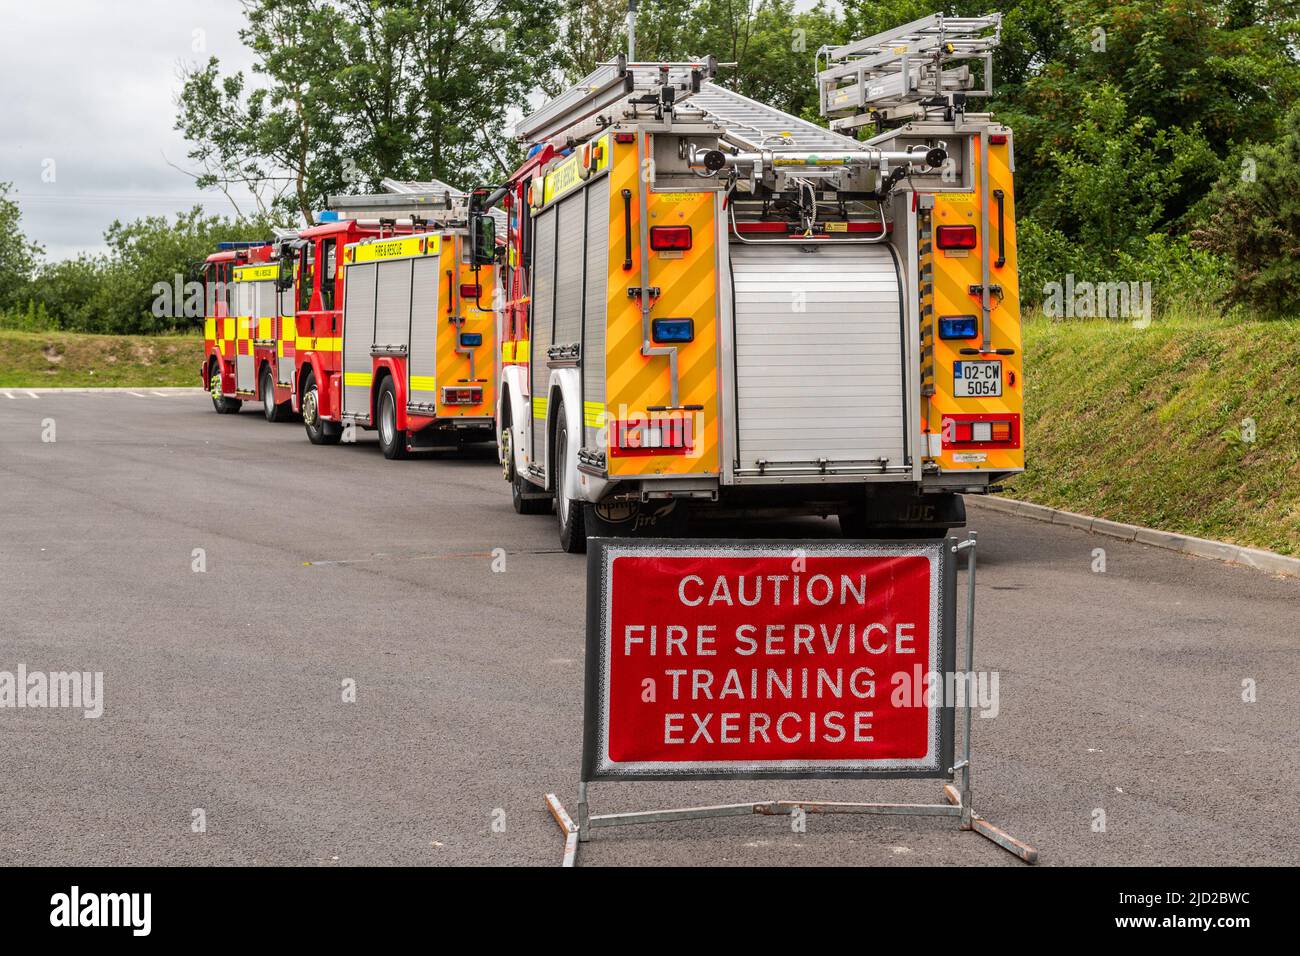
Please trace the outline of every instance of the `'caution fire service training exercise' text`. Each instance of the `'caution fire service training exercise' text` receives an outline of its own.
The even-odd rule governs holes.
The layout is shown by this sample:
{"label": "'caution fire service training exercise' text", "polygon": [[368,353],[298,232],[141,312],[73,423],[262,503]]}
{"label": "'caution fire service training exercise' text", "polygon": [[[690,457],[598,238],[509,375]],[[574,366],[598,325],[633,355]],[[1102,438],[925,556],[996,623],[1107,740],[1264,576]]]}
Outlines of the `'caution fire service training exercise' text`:
{"label": "'caution fire service training exercise' text", "polygon": [[679,541],[604,539],[592,542],[589,559],[588,634],[584,779],[848,776],[947,776],[952,763],[952,710],[926,690],[954,666],[953,555],[946,543],[799,543],[798,549],[779,542]]}

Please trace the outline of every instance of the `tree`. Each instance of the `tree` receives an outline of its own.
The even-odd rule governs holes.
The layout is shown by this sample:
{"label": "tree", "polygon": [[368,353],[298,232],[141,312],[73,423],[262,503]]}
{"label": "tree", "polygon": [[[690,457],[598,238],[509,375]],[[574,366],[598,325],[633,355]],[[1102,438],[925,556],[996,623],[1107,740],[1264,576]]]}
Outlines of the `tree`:
{"label": "tree", "polygon": [[220,241],[252,241],[272,238],[273,222],[247,218],[236,220],[205,214],[199,206],[170,219],[154,215],[125,223],[115,220],[104,234],[107,254],[82,256],[42,266],[30,286],[29,299],[52,317],[60,328],[79,331],[109,333],[154,333],[200,325],[200,317],[173,313],[154,315],[159,282],[171,289],[170,304],[183,302],[185,284],[201,280],[202,263]]}
{"label": "tree", "polygon": [[559,33],[557,48],[558,71],[556,77],[547,81],[546,92],[554,96],[596,70],[598,63],[608,61],[626,50],[626,0],[568,0]]}
{"label": "tree", "polygon": [[527,98],[553,66],[547,56],[554,33],[548,8],[523,0],[243,0],[248,23],[240,36],[256,57],[253,76],[223,75],[217,59],[188,70],[178,102],[177,126],[193,144],[189,157],[199,165],[198,185],[231,189],[247,185],[263,198],[263,213],[273,208],[293,211],[310,223],[331,194],[376,187],[382,178],[444,179],[464,185],[483,179],[497,179],[516,156],[505,148],[507,113]]}
{"label": "tree", "polygon": [[845,37],[839,18],[831,8],[820,2],[806,11],[796,11],[793,0],[647,0],[639,7],[637,25],[638,60],[683,60],[710,55],[732,65],[721,69],[716,81],[727,88],[793,114],[819,121],[815,80],[815,54],[820,45],[842,42]]}
{"label": "tree", "polygon": [[1297,62],[1300,5],[1294,0],[1128,0],[1117,5],[1104,0],[1030,0],[1001,6],[1008,9],[1007,39],[1014,39],[1021,30],[1040,46],[998,51],[995,61],[1001,71],[1011,64],[1010,83],[999,82],[995,108],[1016,130],[1018,157],[1027,161],[1018,179],[1019,209],[1030,216],[1059,189],[1050,155],[1070,147],[1089,92],[1106,85],[1123,95],[1129,120],[1145,119],[1153,130],[1197,130],[1216,159],[1185,176],[1177,193],[1164,198],[1163,229],[1183,219],[1220,172],[1219,162],[1241,142],[1275,137],[1286,108],[1300,93],[1300,66]]}
{"label": "tree", "polygon": [[0,308],[15,306],[22,299],[43,249],[39,244],[29,241],[21,231],[21,211],[17,203],[9,198],[8,194],[13,184],[0,181]]}
{"label": "tree", "polygon": [[1282,125],[1286,132],[1273,143],[1253,145],[1243,149],[1239,164],[1229,167],[1212,191],[1209,203],[1211,211],[1206,223],[1192,234],[1196,246],[1226,258],[1230,265],[1233,285],[1227,296],[1229,303],[1243,303],[1273,314],[1300,312],[1300,122],[1300,106],[1294,107]]}
{"label": "tree", "polygon": [[1108,261],[1121,252],[1133,253],[1146,237],[1166,223],[1166,204],[1181,194],[1187,179],[1202,176],[1204,168],[1213,168],[1218,160],[1197,129],[1155,129],[1149,117],[1130,118],[1124,95],[1111,86],[1107,85],[1084,95],[1083,116],[1073,129],[1068,147],[1050,151],[1050,171],[1056,187],[1047,203],[1040,207],[1036,218],[1064,232],[1087,250]]}

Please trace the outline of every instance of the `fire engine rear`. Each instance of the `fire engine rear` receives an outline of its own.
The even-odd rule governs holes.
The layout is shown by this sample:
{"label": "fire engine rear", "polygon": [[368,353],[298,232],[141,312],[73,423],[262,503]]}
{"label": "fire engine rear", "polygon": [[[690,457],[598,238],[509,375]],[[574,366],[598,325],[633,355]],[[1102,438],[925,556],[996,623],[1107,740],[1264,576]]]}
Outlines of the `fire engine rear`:
{"label": "fire engine rear", "polygon": [[309,438],[316,444],[338,443],[348,426],[377,430],[381,449],[388,459],[405,457],[410,451],[491,439],[494,433],[495,329],[491,304],[494,283],[492,218],[477,217],[478,234],[470,235],[467,205],[430,211],[431,217],[406,223],[384,220],[381,234],[360,239],[355,220],[307,230],[299,273],[299,303],[310,302],[311,348],[299,350],[299,401]]}
{"label": "fire engine rear", "polygon": [[[587,534],[667,533],[679,528],[687,505],[735,515],[834,514],[850,535],[936,536],[965,522],[961,493],[982,493],[1023,466],[1021,353],[1015,253],[1011,131],[987,114],[967,110],[970,100],[991,90],[991,55],[1001,23],[994,17],[931,18],[820,54],[822,105],[837,129],[826,130],[711,83],[717,63],[608,63],[516,127],[534,151],[501,192],[508,217],[499,438],[505,471],[520,512],[556,509],[562,546],[581,551]],[[870,125],[876,134],[865,141],[846,134]]]}
{"label": "fire engine rear", "polygon": [[205,297],[205,359],[200,371],[203,385],[210,392],[215,410],[222,415],[239,411],[244,400],[261,400],[267,421],[282,421],[290,417],[291,383],[295,337],[292,296],[280,293],[281,272],[292,265],[282,254],[287,247],[282,243],[262,242],[257,243],[231,242],[219,244],[218,251],[207,258],[204,271]]}

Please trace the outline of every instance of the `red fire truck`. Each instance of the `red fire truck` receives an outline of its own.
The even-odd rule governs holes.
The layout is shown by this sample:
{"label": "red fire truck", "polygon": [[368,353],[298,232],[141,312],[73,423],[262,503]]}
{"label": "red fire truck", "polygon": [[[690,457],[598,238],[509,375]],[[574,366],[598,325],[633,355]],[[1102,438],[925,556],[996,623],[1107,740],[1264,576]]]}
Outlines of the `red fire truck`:
{"label": "red fire truck", "polygon": [[297,270],[298,337],[295,406],[301,410],[309,440],[318,445],[342,441],[348,426],[377,430],[381,449],[388,459],[404,458],[411,451],[492,439],[494,431],[495,329],[491,303],[493,288],[491,219],[480,219],[484,252],[474,255],[464,203],[455,208],[430,211],[430,218],[399,224],[389,219],[365,224],[350,220],[324,224],[302,231]]}
{"label": "red fire truck", "polygon": [[270,242],[233,242],[220,244],[217,252],[207,258],[204,270],[205,300],[205,356],[199,375],[219,414],[237,413],[245,400],[262,401],[267,421],[283,421],[289,417],[295,334],[291,297],[280,293],[283,246]]}
{"label": "red fire truck", "polygon": [[[981,494],[1024,467],[1021,421],[1023,394],[1010,128],[971,108],[979,95],[970,61],[987,62],[1000,34],[1000,16],[931,18],[825,52],[818,82],[831,131],[710,83],[717,63],[609,63],[517,124],[516,133],[535,150],[500,193],[509,219],[498,442],[517,511],[557,513],[560,543],[568,552],[584,550],[587,535],[672,534],[687,507],[736,518],[767,514],[835,515],[849,537],[934,537],[965,524],[964,494]],[[844,134],[869,126],[878,131],[870,141]]]}

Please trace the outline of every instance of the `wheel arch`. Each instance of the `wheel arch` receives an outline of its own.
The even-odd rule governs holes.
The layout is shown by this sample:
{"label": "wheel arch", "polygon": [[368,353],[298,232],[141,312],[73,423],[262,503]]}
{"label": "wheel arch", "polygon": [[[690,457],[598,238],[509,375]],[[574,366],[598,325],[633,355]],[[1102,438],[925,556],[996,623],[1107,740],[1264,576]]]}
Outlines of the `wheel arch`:
{"label": "wheel arch", "polygon": [[322,369],[320,361],[315,353],[308,353],[298,365],[295,377],[296,390],[300,401],[305,394],[306,386],[309,376],[318,383],[318,392],[328,401],[324,385],[327,381]]}
{"label": "wheel arch", "polygon": [[[578,401],[578,384],[575,376],[562,376],[558,371],[551,376],[547,402],[546,454],[548,490],[557,490],[558,482],[568,476],[567,463],[556,462],[557,435],[559,416],[552,413],[558,402],[563,409],[571,440],[576,436],[577,443],[570,453],[576,463],[576,454],[582,442],[581,407]],[[577,497],[577,486],[569,489],[570,498]],[[573,474],[576,482],[576,466]]]}
{"label": "wheel arch", "polygon": [[384,379],[389,378],[394,382],[396,427],[403,432],[409,430],[409,423],[406,410],[407,400],[407,385],[401,360],[393,357],[383,357],[376,360],[374,368],[371,390],[370,411],[372,424],[378,424],[378,395]]}

